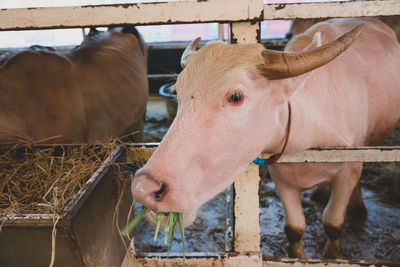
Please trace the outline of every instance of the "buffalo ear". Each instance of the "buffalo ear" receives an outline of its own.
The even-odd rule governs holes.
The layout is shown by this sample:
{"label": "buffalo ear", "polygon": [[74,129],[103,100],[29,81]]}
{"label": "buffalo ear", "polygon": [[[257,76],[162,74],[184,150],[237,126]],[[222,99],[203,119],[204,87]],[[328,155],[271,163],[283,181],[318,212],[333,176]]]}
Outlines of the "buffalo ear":
{"label": "buffalo ear", "polygon": [[290,78],[304,74],[326,64],[335,58],[347,49],[357,38],[361,32],[364,25],[360,24],[351,31],[331,42],[309,51],[295,52],[284,52],[269,50],[263,50],[262,55],[264,60],[264,64],[258,66],[265,77],[271,80]]}
{"label": "buffalo ear", "polygon": [[322,46],[322,43],[321,32],[316,32],[313,36],[313,38],[311,42],[303,51],[307,51],[315,49]]}
{"label": "buffalo ear", "polygon": [[199,44],[199,43],[201,39],[202,38],[198,37],[190,43],[186,48],[183,53],[181,57],[181,61],[180,63],[183,70],[186,67],[187,61],[190,56],[195,53],[198,48]]}

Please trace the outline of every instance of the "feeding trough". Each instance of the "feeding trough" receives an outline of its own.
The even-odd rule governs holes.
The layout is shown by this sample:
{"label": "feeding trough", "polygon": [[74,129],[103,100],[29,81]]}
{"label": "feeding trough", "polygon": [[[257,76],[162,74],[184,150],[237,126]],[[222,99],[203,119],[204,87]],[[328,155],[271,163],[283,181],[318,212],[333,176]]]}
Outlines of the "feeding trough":
{"label": "feeding trough", "polygon": [[[2,224],[0,236],[0,266],[47,266],[54,261],[54,266],[120,266],[126,252],[127,240],[121,236],[119,230],[125,226],[128,212],[131,202],[131,198],[129,194],[129,179],[122,179],[120,169],[117,163],[123,155],[123,148],[119,146],[106,149],[102,158],[97,154],[91,157],[100,164],[89,174],[76,194],[61,208],[46,211],[46,206],[51,206],[51,202],[45,203],[51,191],[62,195],[62,188],[60,186],[59,191],[49,190],[41,203],[30,207],[34,211],[19,213],[4,213],[4,210],[13,210],[12,205],[6,209],[0,205],[0,225]],[[100,145],[67,145],[63,146],[20,147],[13,150],[12,156],[19,158],[38,151],[49,150],[52,157],[50,164],[67,165],[68,151],[75,151],[81,149],[87,154],[87,149],[97,149]],[[2,147],[0,155],[4,156],[11,151],[9,147]],[[40,161],[35,162],[43,172],[47,170]],[[25,182],[22,178],[17,188],[25,187]],[[0,185],[6,178],[3,173],[0,177]],[[0,193],[4,196],[6,190],[4,186]],[[79,181],[72,180],[70,184],[79,183]],[[74,175],[81,175],[79,169]],[[54,205],[57,206],[58,200],[54,200]],[[77,162],[82,162],[83,158],[79,158]],[[56,180],[51,186],[57,186]],[[58,179],[64,179],[64,175]],[[70,172],[74,169],[69,167]]]}
{"label": "feeding trough", "polygon": [[175,90],[173,89],[173,85],[176,83],[166,83],[159,88],[159,94],[164,97],[168,99],[167,104],[167,108],[168,114],[172,120],[176,115],[177,109],[177,98],[176,100],[177,95]]}

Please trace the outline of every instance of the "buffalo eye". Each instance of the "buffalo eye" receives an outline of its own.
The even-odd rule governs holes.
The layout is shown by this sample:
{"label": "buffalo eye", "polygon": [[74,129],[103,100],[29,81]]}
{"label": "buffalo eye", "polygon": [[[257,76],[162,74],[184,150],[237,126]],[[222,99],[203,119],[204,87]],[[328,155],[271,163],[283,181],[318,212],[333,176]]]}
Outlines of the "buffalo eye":
{"label": "buffalo eye", "polygon": [[244,97],[243,93],[241,92],[235,91],[237,92],[230,93],[229,97],[228,98],[228,102],[234,105],[239,105],[243,103]]}

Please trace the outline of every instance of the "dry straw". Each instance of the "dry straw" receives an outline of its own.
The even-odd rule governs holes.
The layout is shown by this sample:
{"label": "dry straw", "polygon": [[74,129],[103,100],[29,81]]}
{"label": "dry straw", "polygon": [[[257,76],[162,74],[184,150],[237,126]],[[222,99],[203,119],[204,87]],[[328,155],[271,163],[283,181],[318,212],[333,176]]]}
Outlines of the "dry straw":
{"label": "dry straw", "polygon": [[51,146],[44,147],[15,145],[2,147],[0,153],[0,213],[17,214],[59,214],[82,187],[94,172],[99,168],[106,157],[110,155],[115,145],[113,142],[105,145]]}
{"label": "dry straw", "polygon": [[[5,145],[0,146],[0,214],[13,214],[17,215],[28,214],[53,214],[52,248],[50,266],[54,265],[55,254],[56,226],[64,209],[92,175],[111,154],[116,147],[117,140],[109,143],[100,145],[43,145],[39,146],[23,144]],[[161,225],[161,221],[166,221],[164,226],[165,242],[168,246],[168,252],[171,248],[175,229],[178,223],[182,237],[184,265],[185,265],[185,248],[183,222],[183,216],[179,213],[170,212],[169,214],[157,213],[157,227],[155,236],[157,240],[158,231]],[[119,184],[119,195],[113,219],[119,231],[118,213],[125,190],[125,183],[121,180],[127,180],[130,165],[125,162],[111,163],[116,171],[118,180],[123,182]],[[149,209],[145,208],[122,233],[126,235],[134,228],[139,220],[147,213]],[[6,217],[0,218],[0,232]],[[119,141],[118,145],[125,145]],[[167,220],[161,220],[166,216]]]}
{"label": "dry straw", "polygon": [[[126,144],[117,139],[104,144],[88,145],[51,145],[17,144],[0,146],[0,232],[8,217],[3,215],[44,214],[51,214],[53,218],[53,224],[50,266],[54,266],[57,228],[57,223],[61,219],[63,211],[70,202],[107,158],[111,158],[112,152],[118,147]],[[119,230],[118,213],[126,187],[126,182],[129,178],[130,164],[118,161],[109,163],[116,173],[118,185],[118,201],[115,208],[113,220]]]}

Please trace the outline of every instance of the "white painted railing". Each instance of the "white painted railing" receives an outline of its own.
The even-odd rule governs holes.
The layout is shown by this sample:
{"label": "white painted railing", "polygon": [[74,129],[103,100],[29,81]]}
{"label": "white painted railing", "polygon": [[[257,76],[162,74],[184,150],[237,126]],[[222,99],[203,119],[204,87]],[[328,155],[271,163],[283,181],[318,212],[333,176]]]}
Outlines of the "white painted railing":
{"label": "white painted railing", "polygon": [[0,9],[0,30],[25,29],[58,28],[101,26],[120,24],[134,24],[138,25],[157,24],[212,22],[260,21],[266,19],[324,18],[335,17],[355,17],[400,15],[400,0],[387,0],[340,2],[309,3],[295,4],[263,4],[263,0],[205,0],[201,1],[188,1],[153,3],[126,4],[86,6],[50,7]]}

